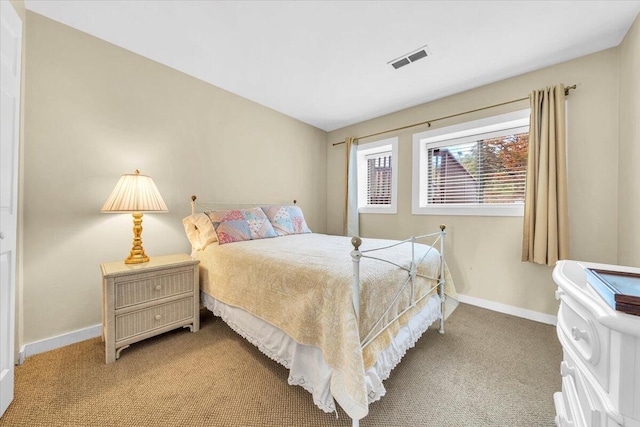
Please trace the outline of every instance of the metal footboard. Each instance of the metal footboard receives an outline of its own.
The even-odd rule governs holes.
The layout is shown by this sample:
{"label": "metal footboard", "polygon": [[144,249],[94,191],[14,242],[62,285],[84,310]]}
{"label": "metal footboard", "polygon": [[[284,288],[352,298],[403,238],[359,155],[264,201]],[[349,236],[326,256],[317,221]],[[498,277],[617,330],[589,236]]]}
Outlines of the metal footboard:
{"label": "metal footboard", "polygon": [[[360,288],[360,259],[366,258],[391,264],[407,272],[407,277],[385,311],[361,340],[360,345],[363,350],[392,324],[423,299],[430,295],[437,288],[441,307],[439,333],[444,335],[445,291],[445,257],[445,244],[446,226],[441,224],[439,232],[414,237],[382,247],[364,250],[359,250],[362,243],[361,237],[355,236],[350,240],[354,249],[350,252],[353,264],[353,306],[357,321],[359,324],[360,312],[359,292]],[[411,244],[411,262],[409,266],[404,266],[369,254],[403,244]],[[438,243],[440,243],[439,259],[440,265],[438,277],[430,277],[422,275],[417,272],[417,267]],[[392,309],[407,287],[410,287],[410,304],[384,325],[383,320]],[[421,295],[416,295],[415,282],[417,276],[433,280],[437,280],[437,284]],[[417,240],[431,239],[429,248],[421,258],[416,263],[415,254],[415,245]],[[359,427],[359,420],[352,419],[352,427]]]}

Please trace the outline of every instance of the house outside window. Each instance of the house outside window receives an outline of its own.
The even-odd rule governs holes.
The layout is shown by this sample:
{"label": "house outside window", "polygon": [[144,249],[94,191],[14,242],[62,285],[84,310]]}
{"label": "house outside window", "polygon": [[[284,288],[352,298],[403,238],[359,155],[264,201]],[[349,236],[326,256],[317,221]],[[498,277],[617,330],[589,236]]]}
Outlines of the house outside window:
{"label": "house outside window", "polygon": [[384,140],[358,145],[357,163],[358,167],[358,212],[363,213],[374,213],[393,214],[397,213],[397,188],[398,138],[391,138]]}
{"label": "house outside window", "polygon": [[412,214],[515,216],[523,216],[528,142],[529,109],[517,112],[501,115],[425,132],[414,135],[413,188]]}

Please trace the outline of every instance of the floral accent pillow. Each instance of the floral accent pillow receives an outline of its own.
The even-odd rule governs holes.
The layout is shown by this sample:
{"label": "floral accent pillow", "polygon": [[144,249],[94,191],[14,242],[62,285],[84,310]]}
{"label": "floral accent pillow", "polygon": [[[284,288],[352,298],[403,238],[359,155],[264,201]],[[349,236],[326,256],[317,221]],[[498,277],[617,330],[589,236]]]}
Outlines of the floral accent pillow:
{"label": "floral accent pillow", "polygon": [[252,208],[250,209],[244,209],[206,212],[210,219],[216,232],[219,245],[235,242],[274,237],[278,236],[266,215],[260,208]]}
{"label": "floral accent pillow", "polygon": [[296,206],[264,206],[262,209],[273,226],[276,233],[280,236],[294,234],[310,233],[312,232],[307,225],[301,209]]}

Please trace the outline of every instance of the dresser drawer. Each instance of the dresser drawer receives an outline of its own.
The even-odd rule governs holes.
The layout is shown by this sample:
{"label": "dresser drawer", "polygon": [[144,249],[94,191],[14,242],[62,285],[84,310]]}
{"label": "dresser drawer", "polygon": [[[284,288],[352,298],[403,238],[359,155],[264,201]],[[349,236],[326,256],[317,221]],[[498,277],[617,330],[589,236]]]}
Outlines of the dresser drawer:
{"label": "dresser drawer", "polygon": [[573,376],[564,376],[562,379],[562,390],[561,397],[557,403],[561,403],[563,410],[558,412],[556,424],[561,427],[586,427],[586,424],[582,415],[577,393],[575,382]]}
{"label": "dresser drawer", "polygon": [[136,311],[116,316],[116,334],[115,341],[120,341],[167,325],[194,317],[194,300],[193,295],[182,299]]}
{"label": "dresser drawer", "polygon": [[570,347],[602,386],[605,391],[609,391],[609,362],[610,356],[607,350],[609,345],[610,336],[610,330],[604,327],[597,322],[592,314],[571,297],[563,294],[558,315],[558,334],[562,344]]}
{"label": "dresser drawer", "polygon": [[115,308],[118,309],[132,305],[146,302],[186,292],[193,292],[194,286],[194,277],[193,268],[187,267],[183,267],[174,270],[170,270],[162,274],[150,273],[122,277],[115,279]]}
{"label": "dresser drawer", "polygon": [[561,372],[563,380],[563,394],[565,390],[565,380],[570,378],[574,389],[574,394],[576,401],[574,410],[577,414],[576,419],[583,421],[585,426],[590,427],[597,427],[626,425],[622,416],[613,406],[610,400],[609,395],[601,389],[600,385],[595,383],[588,372],[583,372],[582,364],[575,362],[576,355],[570,349],[563,352],[564,359],[561,365]]}
{"label": "dresser drawer", "polygon": [[565,395],[561,392],[556,392],[553,396],[554,400],[554,404],[556,411],[555,423],[556,427],[572,427],[572,421],[568,414],[568,410],[567,405],[565,402]]}
{"label": "dresser drawer", "polygon": [[[573,400],[572,407],[575,413],[573,416],[575,425],[583,425],[587,427],[601,427],[603,405],[595,391],[591,389],[579,370],[572,366],[567,355],[565,355],[565,360],[561,365],[563,392],[572,395]],[[569,386],[573,389],[568,390]]]}

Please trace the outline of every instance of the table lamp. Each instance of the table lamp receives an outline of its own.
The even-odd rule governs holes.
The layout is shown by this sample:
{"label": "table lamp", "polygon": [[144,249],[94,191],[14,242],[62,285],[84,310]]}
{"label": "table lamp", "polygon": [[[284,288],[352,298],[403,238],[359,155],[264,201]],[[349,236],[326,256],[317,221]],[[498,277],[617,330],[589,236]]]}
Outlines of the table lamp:
{"label": "table lamp", "polygon": [[141,233],[142,235],[142,212],[167,212],[168,209],[161,196],[151,177],[142,175],[137,169],[134,174],[126,174],[122,175],[108,199],[101,210],[102,212],[125,213],[131,212],[133,216],[133,246],[128,257],[124,260],[125,264],[135,264],[149,262],[149,257],[145,254],[142,244]]}

